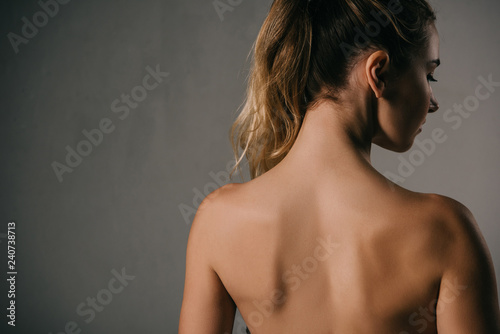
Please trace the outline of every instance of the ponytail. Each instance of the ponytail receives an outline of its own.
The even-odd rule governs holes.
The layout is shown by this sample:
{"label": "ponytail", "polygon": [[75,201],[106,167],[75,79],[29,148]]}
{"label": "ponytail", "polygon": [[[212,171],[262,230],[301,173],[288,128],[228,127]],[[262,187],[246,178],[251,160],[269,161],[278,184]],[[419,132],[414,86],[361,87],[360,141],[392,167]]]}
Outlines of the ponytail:
{"label": "ponytail", "polygon": [[[268,171],[283,159],[294,143],[300,129],[306,108],[306,86],[310,65],[312,38],[312,27],[311,20],[308,10],[309,0],[296,1],[292,0],[275,0],[256,40],[254,51],[254,59],[248,85],[246,102],[240,114],[235,121],[230,131],[231,143],[235,154],[236,164],[231,172],[231,176],[236,169],[240,170],[240,165],[244,157],[248,159],[250,175],[252,179]],[[239,148],[244,151],[238,156]]]}

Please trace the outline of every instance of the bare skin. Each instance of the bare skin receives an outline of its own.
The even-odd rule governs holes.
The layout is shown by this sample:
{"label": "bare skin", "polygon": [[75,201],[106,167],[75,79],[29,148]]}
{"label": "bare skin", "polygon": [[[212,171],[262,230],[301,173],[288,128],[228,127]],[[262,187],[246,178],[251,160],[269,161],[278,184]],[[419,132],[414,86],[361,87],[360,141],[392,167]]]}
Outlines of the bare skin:
{"label": "bare skin", "polygon": [[409,149],[428,113],[437,111],[438,107],[429,84],[429,76],[437,66],[439,40],[432,26],[430,43],[406,74],[397,79],[391,74],[388,55],[382,51],[374,52],[356,67],[351,75],[352,87],[344,93],[342,105],[325,102],[308,111],[295,144],[283,161],[262,176],[243,184],[229,184],[211,193],[200,206],[192,226],[188,243],[185,288],[179,328],[181,334],[200,333],[231,334],[236,304],[252,334],[281,333],[392,333],[396,334],[423,333],[485,334],[500,333],[496,280],[490,255],[472,214],[465,206],[446,196],[411,192],[388,181],[370,165],[371,143],[399,152]]}

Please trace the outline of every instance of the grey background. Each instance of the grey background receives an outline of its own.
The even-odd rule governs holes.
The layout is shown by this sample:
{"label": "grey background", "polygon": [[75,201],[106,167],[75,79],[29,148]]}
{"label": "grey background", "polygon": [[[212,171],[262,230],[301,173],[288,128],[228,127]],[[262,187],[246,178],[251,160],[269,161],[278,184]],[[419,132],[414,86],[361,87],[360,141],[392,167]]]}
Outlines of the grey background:
{"label": "grey background", "polygon": [[[17,220],[17,321],[16,332],[60,333],[69,321],[75,321],[83,333],[176,333],[183,289],[185,253],[190,221],[184,218],[179,208],[181,204],[192,207],[196,191],[212,191],[215,184],[210,172],[223,174],[232,156],[228,139],[229,128],[243,99],[249,63],[246,59],[270,4],[270,0],[243,0],[220,18],[211,1],[107,0],[70,1],[26,44],[21,44],[16,55],[7,37],[9,31],[20,35],[24,16],[30,20],[41,9],[37,1],[3,0],[0,5],[1,115],[0,142],[2,155],[0,233],[6,233],[8,220]],[[495,0],[435,0],[434,4],[438,12],[442,65],[435,74],[439,82],[433,85],[442,110],[428,118],[424,131],[416,138],[429,139],[433,128],[442,128],[448,137],[404,183],[404,187],[415,191],[440,193],[461,201],[473,212],[490,248],[498,276],[500,265],[500,231],[498,227],[500,186],[499,125],[500,87],[456,130],[443,120],[443,113],[475,92],[479,75],[500,81],[499,1]],[[63,181],[59,183],[51,165],[55,161],[64,163],[67,145],[75,148],[84,137],[81,131],[97,128],[102,118],[109,118],[115,127],[72,172],[63,175]],[[122,120],[109,108],[113,101],[142,83],[147,66],[157,66],[170,75]],[[114,269],[119,270],[136,277],[88,323],[76,311],[77,306],[107,288]],[[400,155],[373,147],[372,160],[379,172],[397,171],[400,156],[407,159],[411,151]],[[5,328],[6,287],[6,238],[0,234],[1,264],[1,328]],[[242,333],[240,322],[234,332]]]}

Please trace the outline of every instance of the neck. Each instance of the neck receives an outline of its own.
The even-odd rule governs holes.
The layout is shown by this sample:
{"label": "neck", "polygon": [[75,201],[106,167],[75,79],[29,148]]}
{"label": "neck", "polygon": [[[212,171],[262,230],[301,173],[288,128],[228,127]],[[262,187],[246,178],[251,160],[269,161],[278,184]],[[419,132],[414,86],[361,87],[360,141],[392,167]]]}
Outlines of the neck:
{"label": "neck", "polygon": [[307,168],[308,171],[317,172],[334,169],[352,169],[362,167],[372,169],[370,157],[372,137],[374,132],[373,122],[368,104],[343,108],[329,101],[321,103],[314,108],[307,111],[296,141],[283,161],[284,165],[294,165],[300,168]]}

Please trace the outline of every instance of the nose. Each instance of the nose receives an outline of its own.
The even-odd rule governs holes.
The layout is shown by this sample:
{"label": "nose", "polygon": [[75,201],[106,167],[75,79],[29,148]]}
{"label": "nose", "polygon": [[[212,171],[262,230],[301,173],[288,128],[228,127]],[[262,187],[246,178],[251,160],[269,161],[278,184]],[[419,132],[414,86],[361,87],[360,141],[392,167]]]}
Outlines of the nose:
{"label": "nose", "polygon": [[429,109],[429,113],[433,113],[437,111],[439,108],[439,104],[435,98],[433,94],[431,97]]}

